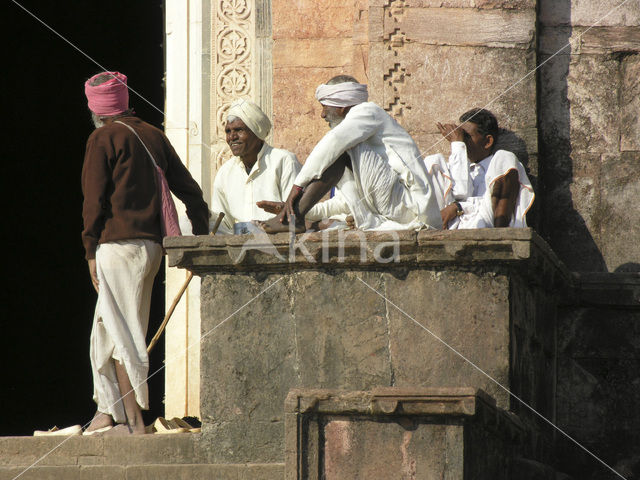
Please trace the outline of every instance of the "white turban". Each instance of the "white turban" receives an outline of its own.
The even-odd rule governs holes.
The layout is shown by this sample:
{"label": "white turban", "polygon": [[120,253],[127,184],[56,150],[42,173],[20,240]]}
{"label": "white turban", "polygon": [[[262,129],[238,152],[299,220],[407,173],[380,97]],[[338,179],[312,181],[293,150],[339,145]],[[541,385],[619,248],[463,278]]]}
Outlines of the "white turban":
{"label": "white turban", "polygon": [[316,99],[323,105],[334,107],[347,107],[359,104],[368,101],[368,96],[367,85],[353,82],[338,83],[340,84],[329,85],[323,84],[317,87],[315,94]]}
{"label": "white turban", "polygon": [[246,126],[259,138],[263,140],[266,138],[271,128],[271,122],[258,105],[251,101],[246,99],[236,99],[231,105],[228,112],[228,117],[236,117],[243,121]]}

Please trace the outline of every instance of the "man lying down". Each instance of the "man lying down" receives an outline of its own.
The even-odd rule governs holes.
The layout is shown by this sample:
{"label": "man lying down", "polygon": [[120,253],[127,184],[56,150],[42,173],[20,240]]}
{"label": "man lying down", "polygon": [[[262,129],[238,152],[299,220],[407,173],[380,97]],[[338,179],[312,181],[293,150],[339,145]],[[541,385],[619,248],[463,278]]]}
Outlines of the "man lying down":
{"label": "man lying down", "polygon": [[[442,227],[442,220],[434,191],[417,146],[407,131],[379,106],[368,101],[367,87],[351,76],[340,75],[317,87],[315,96],[322,105],[322,118],[329,123],[331,129],[315,146],[296,178],[283,208],[274,207],[272,211],[279,211],[278,215],[266,221],[256,222],[268,233],[288,231],[290,221],[296,232],[305,232],[305,220],[317,220],[347,214],[353,217],[355,227],[364,230],[398,230]],[[338,194],[325,202],[318,203],[335,186]],[[310,209],[317,204],[311,219],[307,217]]]}

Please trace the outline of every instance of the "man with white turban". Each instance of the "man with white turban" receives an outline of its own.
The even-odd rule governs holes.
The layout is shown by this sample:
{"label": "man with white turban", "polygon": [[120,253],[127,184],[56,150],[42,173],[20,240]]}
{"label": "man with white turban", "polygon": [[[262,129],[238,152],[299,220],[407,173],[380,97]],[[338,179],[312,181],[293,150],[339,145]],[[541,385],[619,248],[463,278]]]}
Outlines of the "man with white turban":
{"label": "man with white turban", "polygon": [[296,178],[280,215],[259,224],[269,233],[288,230],[289,221],[295,221],[295,231],[305,231],[304,216],[335,185],[341,194],[318,205],[324,207],[324,217],[346,212],[353,216],[356,227],[365,230],[440,228],[441,218],[431,181],[425,169],[417,146],[407,131],[379,106],[368,101],[367,87],[352,77],[341,74],[316,89],[316,97],[323,107],[321,117],[328,122],[331,129],[315,146]]}
{"label": "man with white turban", "polygon": [[244,230],[253,219],[264,220],[272,216],[260,207],[262,199],[271,204],[281,204],[292,187],[300,166],[295,154],[286,150],[275,148],[267,144],[265,140],[271,128],[271,122],[258,105],[247,99],[239,99],[233,102],[228,112],[225,130],[227,142],[234,156],[220,167],[216,175],[213,187],[212,210],[217,213],[224,212],[225,216],[218,232],[230,234],[234,233],[248,233]]}

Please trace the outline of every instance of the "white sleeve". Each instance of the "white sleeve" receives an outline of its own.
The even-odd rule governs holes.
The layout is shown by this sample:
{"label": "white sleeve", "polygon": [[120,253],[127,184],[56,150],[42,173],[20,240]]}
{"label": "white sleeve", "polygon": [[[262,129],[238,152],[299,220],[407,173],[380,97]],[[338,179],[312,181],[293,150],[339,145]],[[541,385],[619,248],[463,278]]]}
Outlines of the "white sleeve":
{"label": "white sleeve", "polygon": [[281,201],[286,201],[287,198],[294,184],[296,177],[300,170],[301,166],[295,154],[289,152],[285,152],[287,153],[282,162],[282,168],[280,178],[280,186]]}
{"label": "white sleeve", "polygon": [[455,199],[459,200],[463,200],[473,195],[473,182],[470,175],[470,167],[467,155],[466,146],[463,142],[455,141],[451,143],[451,154],[449,158],[448,166],[452,182],[452,193]]}
{"label": "white sleeve", "polygon": [[304,187],[313,180],[319,178],[322,174],[342,153],[374,135],[382,125],[382,121],[374,109],[364,106],[356,105],[347,114],[342,122],[329,131],[318,143],[311,152],[295,180],[296,185]]}
{"label": "white sleeve", "polygon": [[211,206],[211,219],[214,223],[219,213],[223,212],[225,215],[218,230],[219,233],[228,234],[233,234],[234,219],[231,217],[223,187],[222,175],[220,175],[221,171],[218,171],[214,181]]}

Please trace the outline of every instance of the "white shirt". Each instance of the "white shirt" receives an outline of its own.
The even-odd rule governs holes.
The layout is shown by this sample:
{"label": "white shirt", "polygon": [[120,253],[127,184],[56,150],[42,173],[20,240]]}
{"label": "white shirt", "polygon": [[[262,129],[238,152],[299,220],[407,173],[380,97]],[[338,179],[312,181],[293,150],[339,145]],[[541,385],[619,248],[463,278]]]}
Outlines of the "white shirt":
{"label": "white shirt", "polygon": [[233,234],[233,224],[239,222],[249,222],[253,220],[267,220],[274,215],[256,206],[256,202],[263,200],[276,201],[285,201],[294,183],[294,179],[301,167],[294,153],[285,150],[274,148],[264,143],[256,161],[248,175],[242,160],[238,157],[233,157],[222,165],[218,171],[214,180],[211,209],[216,215],[220,212],[224,212],[225,216],[219,228],[220,233]]}
{"label": "white shirt", "polygon": [[417,146],[407,131],[403,128],[386,112],[375,103],[365,102],[352,107],[340,124],[331,129],[315,146],[295,180],[295,184],[304,187],[312,180],[319,178],[326,169],[343,153],[361,143],[365,143],[390,165],[410,192],[411,205],[409,206],[421,224],[437,228],[441,227],[441,218],[430,178],[425,169]]}
{"label": "white shirt", "polygon": [[464,142],[453,141],[451,145],[451,155],[449,159],[449,171],[452,182],[451,192],[454,198],[459,201],[464,213],[450,228],[493,228],[494,213],[491,199],[491,195],[494,183],[513,169],[517,170],[519,178],[520,188],[515,214],[511,219],[510,226],[515,227],[526,227],[526,212],[530,209],[535,197],[531,184],[524,168],[513,153],[505,150],[498,150],[478,163],[469,162]]}

